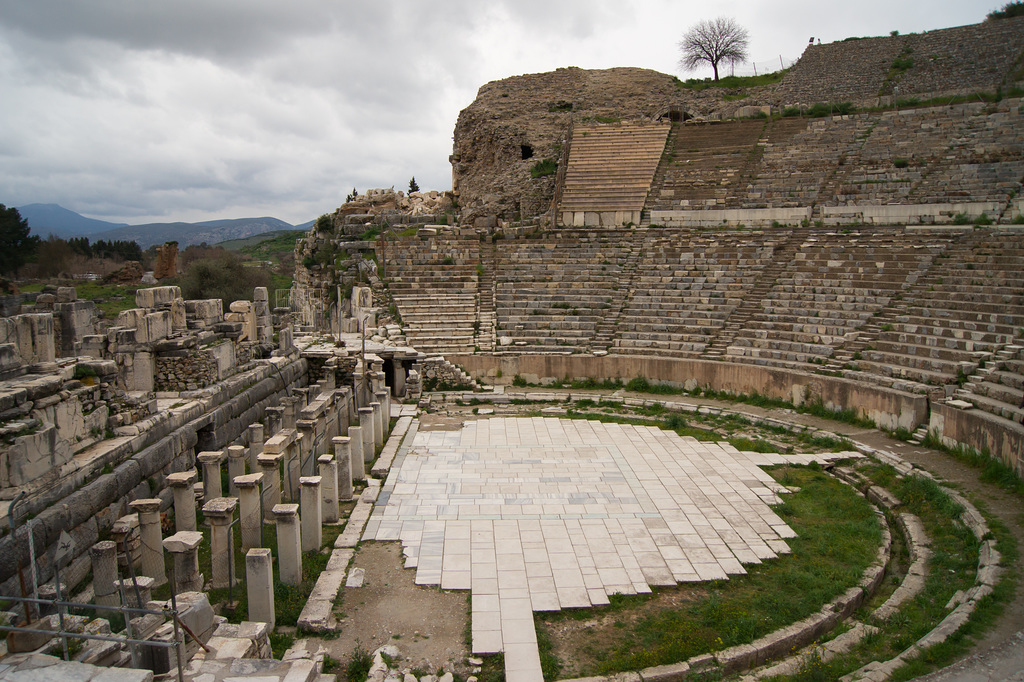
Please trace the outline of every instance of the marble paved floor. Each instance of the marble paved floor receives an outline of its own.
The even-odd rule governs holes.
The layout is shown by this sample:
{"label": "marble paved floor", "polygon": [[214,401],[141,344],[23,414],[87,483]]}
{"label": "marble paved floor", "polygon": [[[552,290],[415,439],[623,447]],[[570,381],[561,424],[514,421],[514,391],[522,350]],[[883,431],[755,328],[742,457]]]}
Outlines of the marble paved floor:
{"label": "marble paved floor", "polygon": [[403,541],[407,567],[416,569],[416,583],[472,591],[472,645],[474,653],[504,652],[508,682],[542,680],[532,612],[608,604],[610,594],[650,592],[651,587],[725,578],[745,572],[745,567],[790,551],[785,540],[795,534],[771,509],[782,489],[760,466],[790,462],[802,464],[858,454],[840,453],[824,456],[763,454],[739,451],[727,443],[705,443],[656,428],[552,418],[494,418],[467,422],[460,431],[417,431],[410,445],[397,455],[362,538]]}

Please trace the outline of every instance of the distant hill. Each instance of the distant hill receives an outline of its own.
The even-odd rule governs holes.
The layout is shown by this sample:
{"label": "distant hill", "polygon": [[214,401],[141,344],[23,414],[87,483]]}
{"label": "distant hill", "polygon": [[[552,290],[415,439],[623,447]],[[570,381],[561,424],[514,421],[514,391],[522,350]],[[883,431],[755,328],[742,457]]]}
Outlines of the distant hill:
{"label": "distant hill", "polygon": [[20,214],[29,223],[31,233],[45,239],[51,234],[63,238],[77,237],[124,227],[126,223],[115,223],[89,218],[55,204],[43,204],[37,203],[16,208]]}
{"label": "distant hill", "polygon": [[100,239],[111,241],[136,241],[143,249],[169,241],[177,241],[180,248],[205,242],[210,245],[234,239],[242,239],[258,234],[298,229],[290,223],[271,217],[228,219],[191,223],[179,222],[132,225],[91,219],[55,204],[31,204],[18,208],[19,214],[27,220],[32,234],[45,238],[51,235],[67,239],[73,237],[87,237],[94,242]]}
{"label": "distant hill", "polygon": [[207,243],[211,245],[230,240],[240,239],[267,232],[290,230],[294,229],[291,224],[272,217],[228,219],[194,223],[155,223],[127,226],[87,235],[91,239],[118,240],[128,240],[137,242],[144,248],[169,241],[177,241],[181,249],[193,244]]}
{"label": "distant hill", "polygon": [[295,240],[301,238],[306,232],[296,227],[295,229],[263,233],[245,238],[229,240],[219,243],[216,245],[232,251],[239,251],[246,252],[253,249],[263,243],[272,241],[276,242],[289,243],[289,249],[293,249]]}

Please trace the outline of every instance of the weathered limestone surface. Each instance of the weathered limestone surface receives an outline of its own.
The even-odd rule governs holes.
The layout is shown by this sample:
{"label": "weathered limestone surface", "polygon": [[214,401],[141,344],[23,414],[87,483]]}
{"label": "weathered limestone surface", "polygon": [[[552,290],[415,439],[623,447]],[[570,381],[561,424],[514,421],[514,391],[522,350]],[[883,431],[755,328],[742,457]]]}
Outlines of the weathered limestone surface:
{"label": "weathered limestone surface", "polygon": [[[241,435],[262,413],[266,406],[277,402],[288,386],[300,386],[305,382],[306,362],[297,358],[279,358],[279,367],[260,366],[232,377],[206,390],[202,396],[182,408],[156,414],[117,441],[106,441],[116,459],[99,461],[96,473],[109,461],[114,469],[112,473],[95,475],[94,479],[86,481],[95,472],[86,469],[65,477],[56,485],[23,506],[24,513],[35,515],[33,529],[36,535],[39,579],[48,580],[52,578],[51,552],[42,551],[56,543],[61,531],[67,529],[75,540],[79,553],[69,569],[76,575],[84,575],[89,566],[88,550],[122,513],[129,500],[149,495],[148,486],[141,495],[133,492],[152,477],[162,486],[167,474],[193,467],[198,432],[203,434],[205,447],[223,447]],[[30,560],[25,542],[13,543],[9,533],[0,539],[0,588],[17,592],[17,560],[27,566]]]}

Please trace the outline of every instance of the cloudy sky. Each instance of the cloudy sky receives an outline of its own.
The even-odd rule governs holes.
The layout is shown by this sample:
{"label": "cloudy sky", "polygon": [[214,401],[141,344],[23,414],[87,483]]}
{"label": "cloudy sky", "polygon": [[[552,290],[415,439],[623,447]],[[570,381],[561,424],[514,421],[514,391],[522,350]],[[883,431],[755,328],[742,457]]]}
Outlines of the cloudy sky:
{"label": "cloudy sky", "polygon": [[56,203],[94,218],[132,223],[271,215],[296,224],[338,207],[352,188],[406,187],[412,175],[423,189],[450,189],[449,156],[456,117],[486,81],[565,66],[591,67],[638,66],[687,77],[678,67],[678,39],[692,22],[721,15],[734,17],[751,32],[751,56],[760,71],[798,58],[811,35],[827,42],[848,37],[912,32],[979,22],[1004,0],[858,0],[727,0],[712,3],[687,0],[61,0],[0,0],[0,204]]}

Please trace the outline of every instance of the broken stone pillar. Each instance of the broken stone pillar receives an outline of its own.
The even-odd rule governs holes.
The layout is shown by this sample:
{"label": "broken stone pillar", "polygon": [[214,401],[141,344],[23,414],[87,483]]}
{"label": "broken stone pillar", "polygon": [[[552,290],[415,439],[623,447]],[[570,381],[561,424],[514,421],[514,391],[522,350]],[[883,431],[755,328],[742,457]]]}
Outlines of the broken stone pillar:
{"label": "broken stone pillar", "polygon": [[165,571],[160,514],[160,499],[156,498],[137,499],[129,504],[129,507],[138,513],[141,547],[141,574],[152,578],[155,586],[160,586],[167,582]]}
{"label": "broken stone pillar", "polygon": [[276,522],[279,570],[279,578],[282,583],[290,585],[300,585],[302,576],[302,559],[300,529],[299,504],[278,504],[273,507],[272,511]]}
{"label": "broken stone pillar", "polygon": [[[118,578],[117,555],[117,548],[114,542],[108,540],[96,543],[90,549],[95,599],[96,604],[115,607],[120,605],[120,597],[115,582]],[[106,617],[111,612],[99,612],[98,617]]]}
{"label": "broken stone pillar", "polygon": [[381,404],[382,420],[383,433],[386,435],[389,429],[391,402],[390,395],[387,390],[377,391],[375,395],[375,400]]}
{"label": "broken stone pillar", "polygon": [[235,477],[234,481],[238,490],[239,508],[241,535],[243,552],[255,547],[262,547],[262,523],[260,503],[261,489],[260,485],[264,476],[262,472]]}
{"label": "broken stone pillar", "polygon": [[225,316],[225,321],[232,322],[241,323],[241,334],[239,341],[247,341],[254,342],[256,339],[256,321],[254,316],[252,303],[248,301],[239,300],[229,303],[229,312]]}
{"label": "broken stone pillar", "polygon": [[[335,464],[337,471],[337,501],[350,501],[353,496],[353,482],[354,474],[350,448],[350,438],[343,436],[332,438],[334,453]],[[365,478],[365,473],[361,468],[361,472]]]}
{"label": "broken stone pillar", "polygon": [[278,352],[283,355],[286,355],[294,349],[292,326],[289,324],[281,329],[278,334],[279,344]]}
{"label": "broken stone pillar", "polygon": [[238,497],[238,491],[235,485],[234,478],[245,474],[246,465],[245,467],[246,447],[233,445],[227,448],[226,451],[228,466],[229,496],[234,497]]}
{"label": "broken stone pillar", "polygon": [[301,477],[299,451],[299,444],[297,440],[294,440],[286,446],[284,454],[284,478],[282,486],[284,498],[291,502],[298,502],[299,498],[299,478]]}
{"label": "broken stone pillar", "polygon": [[174,593],[202,591],[203,577],[199,571],[198,560],[198,548],[203,539],[202,533],[191,531],[180,531],[163,540],[163,545],[166,550],[172,553],[174,561]]}
{"label": "broken stone pillar", "polygon": [[273,336],[273,330],[271,312],[269,304],[269,299],[267,287],[254,287],[253,313],[255,317],[256,331],[256,341],[260,343],[268,343],[272,342]]}
{"label": "broken stone pillar", "polygon": [[116,520],[111,529],[110,538],[116,545],[118,552],[118,565],[127,569],[128,561],[138,569],[141,565],[139,526],[138,514],[130,514]]}
{"label": "broken stone pillar", "polygon": [[383,360],[378,359],[370,360],[370,365],[369,376],[371,384],[371,395],[383,390],[384,378],[385,376],[383,372]]}
{"label": "broken stone pillar", "polygon": [[370,407],[372,411],[374,432],[374,440],[375,448],[379,448],[383,446],[384,442],[385,429],[384,408],[381,402],[375,401],[370,403]]}
{"label": "broken stone pillar", "polygon": [[300,461],[300,472],[302,472],[302,465],[308,463],[306,471],[312,471],[312,459],[314,456],[314,451],[315,433],[317,425],[317,421],[304,419],[297,422],[297,429],[299,437],[297,441],[298,456]]}
{"label": "broken stone pillar", "polygon": [[365,478],[365,458],[363,454],[363,447],[362,427],[358,426],[352,426],[349,431],[350,447],[352,459],[353,477],[354,480],[360,480],[357,474],[357,467],[356,460],[358,460],[358,467],[362,468],[364,472],[363,478]]}
{"label": "broken stone pillar", "polygon": [[301,509],[300,513],[301,521],[301,547],[303,552],[318,551],[322,540],[322,513],[321,486],[322,480],[320,476],[310,476],[300,478],[301,487],[300,500]]}
{"label": "broken stone pillar", "polygon": [[248,446],[248,455],[249,469],[250,473],[258,472],[257,457],[262,452],[265,441],[264,432],[265,434],[264,426],[259,423],[253,423],[247,428]]}
{"label": "broken stone pillar", "polygon": [[176,276],[178,273],[177,268],[178,246],[177,242],[168,242],[157,247],[157,261],[155,265],[153,274],[154,278],[158,280]]}
{"label": "broken stone pillar", "polygon": [[367,406],[368,402],[364,381],[364,374],[360,365],[353,373],[353,403],[356,411],[360,408]]}
{"label": "broken stone pillar", "polygon": [[172,333],[184,332],[188,329],[187,320],[187,313],[185,303],[182,298],[178,297],[171,301],[170,306],[171,323]]}
{"label": "broken stone pillar", "polygon": [[325,454],[318,457],[319,473],[322,480],[321,498],[322,502],[322,522],[333,524],[339,521],[339,507],[338,484],[339,480],[338,465],[333,454]]}
{"label": "broken stone pillar", "polygon": [[[152,589],[156,586],[153,578],[144,575],[136,577],[135,582],[130,579],[121,579],[114,582],[119,595],[123,591],[125,599],[125,605],[130,608],[144,609],[151,598]],[[137,613],[134,617],[138,617]]]}
{"label": "broken stone pillar", "polygon": [[282,429],[294,429],[296,420],[298,415],[300,397],[296,396],[289,396],[282,399],[282,405],[284,409],[283,416]]}
{"label": "broken stone pillar", "polygon": [[267,622],[271,630],[275,624],[275,602],[271,553],[270,548],[251,548],[246,555],[246,579],[248,606],[248,619],[253,622]]}
{"label": "broken stone pillar", "polygon": [[233,530],[231,524],[234,518],[234,512],[238,504],[238,499],[231,497],[221,497],[211,499],[204,504],[203,510],[205,518],[211,525],[211,587],[215,589],[227,587],[236,583],[231,562],[233,549]]}
{"label": "broken stone pillar", "polygon": [[372,462],[375,455],[377,446],[376,440],[376,428],[374,422],[374,412],[372,407],[364,407],[359,409],[360,428],[363,441],[363,450],[364,462]]}
{"label": "broken stone pillar", "polygon": [[271,522],[274,518],[272,509],[281,502],[280,467],[283,458],[283,454],[271,454],[265,453],[258,456],[258,464],[263,475],[263,497],[264,519]]}
{"label": "broken stone pillar", "polygon": [[395,359],[393,363],[394,368],[393,372],[394,380],[394,385],[393,390],[396,397],[401,397],[405,396],[406,392],[405,386],[406,382],[406,367],[396,359]]}
{"label": "broken stone pillar", "polygon": [[283,416],[284,408],[279,406],[265,408],[264,415],[266,423],[266,427],[264,431],[264,441],[272,437],[279,432],[282,427],[283,421]]}
{"label": "broken stone pillar", "polygon": [[197,471],[193,469],[188,471],[170,474],[166,478],[167,485],[172,488],[175,519],[175,528],[176,532],[187,531],[195,531],[197,527],[196,522],[196,510],[194,485],[198,478]]}
{"label": "broken stone pillar", "polygon": [[204,500],[209,500],[223,496],[221,476],[221,465],[226,457],[225,453],[220,451],[207,451],[198,453],[197,460],[203,465],[203,486]]}

